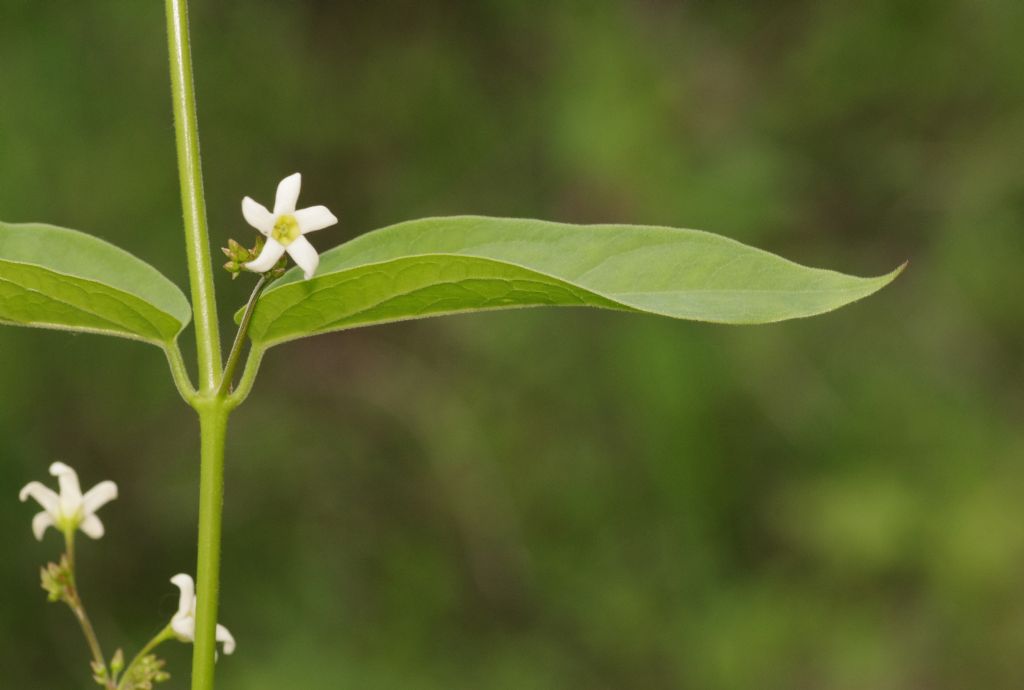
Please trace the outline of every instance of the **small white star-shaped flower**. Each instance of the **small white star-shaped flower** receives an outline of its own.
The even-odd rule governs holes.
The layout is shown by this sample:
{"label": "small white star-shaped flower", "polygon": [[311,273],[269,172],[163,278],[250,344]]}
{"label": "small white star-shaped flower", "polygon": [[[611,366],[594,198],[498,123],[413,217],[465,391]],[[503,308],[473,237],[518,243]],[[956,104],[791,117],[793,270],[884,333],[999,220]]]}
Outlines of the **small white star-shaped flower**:
{"label": "small white star-shaped flower", "polygon": [[[178,640],[184,642],[194,642],[195,630],[195,612],[197,599],[195,595],[194,581],[191,576],[183,573],[171,577],[171,582],[179,588],[180,592],[179,607],[170,624]],[[236,645],[235,640],[227,628],[217,623],[216,630],[216,641],[223,643],[223,652],[228,655],[234,652]]]}
{"label": "small white star-shaped flower", "polygon": [[246,221],[266,237],[266,243],[258,257],[254,260],[245,264],[245,268],[255,273],[264,273],[272,269],[286,251],[303,271],[305,280],[311,278],[318,267],[319,257],[316,250],[304,235],[336,224],[339,220],[323,205],[295,210],[301,186],[301,174],[295,173],[283,179],[278,185],[273,213],[249,197],[245,197],[242,202],[242,212]]}
{"label": "small white star-shaped flower", "polygon": [[104,535],[104,526],[95,513],[102,506],[117,497],[118,491],[116,484],[111,481],[103,481],[83,495],[77,474],[72,468],[61,462],[55,462],[49,467],[50,474],[58,478],[60,490],[59,494],[39,482],[34,481],[27,484],[19,493],[19,498],[23,502],[32,497],[45,509],[34,516],[32,523],[33,532],[37,540],[41,540],[47,528],[53,526],[62,532],[80,529],[88,536],[97,540]]}

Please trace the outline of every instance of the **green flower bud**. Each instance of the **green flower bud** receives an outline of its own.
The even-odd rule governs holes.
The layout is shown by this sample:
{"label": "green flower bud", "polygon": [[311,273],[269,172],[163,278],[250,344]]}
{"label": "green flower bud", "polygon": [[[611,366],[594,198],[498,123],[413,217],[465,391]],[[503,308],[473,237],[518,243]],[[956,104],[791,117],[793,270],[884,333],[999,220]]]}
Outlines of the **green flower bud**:
{"label": "green flower bud", "polygon": [[108,672],[106,667],[102,662],[92,661],[90,665],[93,672],[93,680],[99,685],[106,687],[108,686]]}
{"label": "green flower bud", "polygon": [[68,593],[71,581],[69,567],[66,556],[62,556],[60,564],[48,563],[46,567],[40,569],[41,586],[48,594],[47,598],[51,602],[63,601],[68,602]]}
{"label": "green flower bud", "polygon": [[163,670],[166,662],[151,654],[139,660],[121,682],[123,690],[151,690],[155,684],[164,682],[170,679],[170,674]]}

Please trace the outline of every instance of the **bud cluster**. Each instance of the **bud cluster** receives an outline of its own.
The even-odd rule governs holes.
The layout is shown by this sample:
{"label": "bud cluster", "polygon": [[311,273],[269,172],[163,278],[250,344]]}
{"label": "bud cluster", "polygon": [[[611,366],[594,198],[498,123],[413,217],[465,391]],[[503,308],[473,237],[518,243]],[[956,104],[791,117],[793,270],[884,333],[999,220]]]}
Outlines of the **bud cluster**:
{"label": "bud cluster", "polygon": [[[242,271],[246,270],[245,265],[255,260],[260,255],[265,243],[264,237],[258,237],[253,248],[247,249],[233,239],[228,239],[228,247],[223,247],[222,251],[228,260],[223,267],[232,275],[232,279],[236,279]],[[279,278],[286,271],[286,261],[283,257],[266,273],[272,278]]]}
{"label": "bud cluster", "polygon": [[46,591],[50,602],[62,601],[71,604],[70,595],[72,587],[69,563],[65,554],[59,564],[51,562],[45,567],[40,569],[41,583],[42,588]]}
{"label": "bud cluster", "polygon": [[106,664],[94,660],[90,663],[93,673],[93,679],[97,684],[107,688],[113,685],[117,685],[117,677],[124,668],[124,655],[122,649],[119,648],[116,652],[110,663],[109,670]]}
{"label": "bud cluster", "polygon": [[150,654],[143,657],[135,663],[121,681],[119,686],[125,690],[152,690],[154,685],[169,680],[170,676],[164,669],[166,662],[155,655]]}

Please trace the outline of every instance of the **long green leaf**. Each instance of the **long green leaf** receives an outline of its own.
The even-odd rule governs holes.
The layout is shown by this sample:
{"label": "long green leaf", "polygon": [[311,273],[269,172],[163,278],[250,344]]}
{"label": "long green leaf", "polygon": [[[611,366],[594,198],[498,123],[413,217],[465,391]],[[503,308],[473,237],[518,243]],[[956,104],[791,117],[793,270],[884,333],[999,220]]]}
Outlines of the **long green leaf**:
{"label": "long green leaf", "polygon": [[416,220],[373,231],[323,254],[318,274],[307,282],[294,269],[261,295],[249,330],[253,342],[263,347],[314,334],[380,323],[470,311],[533,306],[589,306],[663,315],[675,318],[731,324],[759,324],[824,313],[869,295],[893,280],[902,268],[877,278],[861,278],[805,267],[771,254],[707,232],[659,227],[616,225],[579,226],[540,221],[478,217],[451,217]]}
{"label": "long green leaf", "polygon": [[150,265],[109,243],[78,231],[42,224],[0,224],[0,323],[115,335],[162,345],[174,340],[190,319],[191,312],[187,299],[175,285]]}

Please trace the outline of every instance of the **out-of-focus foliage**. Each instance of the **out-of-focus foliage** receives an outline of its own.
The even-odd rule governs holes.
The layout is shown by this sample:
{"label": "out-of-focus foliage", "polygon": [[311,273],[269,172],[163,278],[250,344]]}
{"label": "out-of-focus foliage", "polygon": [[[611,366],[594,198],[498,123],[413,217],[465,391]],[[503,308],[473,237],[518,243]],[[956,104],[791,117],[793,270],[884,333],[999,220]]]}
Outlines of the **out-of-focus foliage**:
{"label": "out-of-focus foliage", "polygon": [[[193,0],[193,36],[213,243],[251,239],[237,209],[243,194],[267,195],[280,175],[301,169],[309,194],[339,212],[342,227],[313,237],[319,247],[413,216],[460,213],[678,225],[713,230],[809,264],[874,275],[909,257],[909,272],[883,295],[821,319],[748,329],[669,322],[650,317],[568,310],[477,315],[317,337],[271,351],[250,402],[234,416],[229,452],[222,617],[239,639],[239,652],[219,664],[223,690],[304,687],[431,690],[445,688],[788,689],[1019,688],[1024,682],[1024,426],[1024,315],[1016,289],[1024,247],[1024,4],[1010,0],[730,3],[552,0],[378,2]],[[176,397],[159,350],[125,341],[8,329],[0,333],[0,527],[0,670],[11,688],[81,687],[88,656],[71,619],[38,589],[38,566],[56,556],[57,539],[35,543],[16,490],[59,458],[75,463],[86,483],[115,478],[122,495],[106,512],[107,538],[81,548],[82,589],[109,650],[156,632],[176,609],[170,575],[193,568],[197,445],[193,415]],[[56,223],[101,234],[185,285],[161,2],[0,2],[0,219]],[[172,687],[184,688],[190,647],[168,649]],[[223,275],[217,286],[226,306],[241,304],[248,287]]]}

